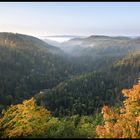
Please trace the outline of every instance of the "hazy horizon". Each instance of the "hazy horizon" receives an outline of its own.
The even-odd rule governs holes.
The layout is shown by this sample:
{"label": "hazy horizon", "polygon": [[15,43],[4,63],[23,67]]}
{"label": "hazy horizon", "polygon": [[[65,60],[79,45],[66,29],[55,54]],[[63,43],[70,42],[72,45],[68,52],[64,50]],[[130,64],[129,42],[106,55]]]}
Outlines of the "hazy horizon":
{"label": "hazy horizon", "polygon": [[74,138],[85,138],[89,139],[98,138],[140,138],[140,17],[140,2],[0,2],[0,94],[0,138]]}
{"label": "hazy horizon", "polygon": [[[62,43],[61,42],[67,41],[74,38],[84,38],[92,36],[95,36],[92,34],[87,36],[73,35],[61,35],[47,36],[36,36],[39,38],[45,40],[46,39],[54,41]],[[113,35],[115,36],[108,36],[110,37],[130,37],[131,38],[140,37],[140,36],[136,35],[138,36],[117,36]],[[94,35],[97,36],[106,36],[108,35]]]}
{"label": "hazy horizon", "polygon": [[0,32],[1,33],[9,33],[20,34],[32,36],[36,37],[43,40],[47,39],[51,41],[61,42],[59,43],[67,41],[74,38],[84,38],[92,36],[102,36],[117,37],[130,37],[131,38],[140,37],[139,35],[134,36],[128,35],[113,35],[99,34],[91,34],[83,36],[77,35],[72,35],[62,34],[58,35],[60,34],[52,35],[46,35],[40,36],[42,35],[35,35],[37,36],[28,34],[16,32],[15,33],[13,32]]}
{"label": "hazy horizon", "polygon": [[140,3],[138,2],[80,2],[60,2],[62,3],[56,2],[13,2],[15,3],[7,2],[0,2],[0,16],[3,20],[0,20],[0,32],[9,32],[18,33],[36,36],[43,36],[66,35],[76,35],[85,36],[96,35],[119,36],[140,36],[140,21],[139,17],[140,13]]}
{"label": "hazy horizon", "polygon": [[32,36],[36,37],[43,40],[47,39],[51,41],[55,41],[60,43],[63,42],[67,41],[74,38],[84,38],[92,36],[102,36],[117,37],[126,37],[133,38],[140,37],[139,35],[134,36],[128,35],[112,35],[98,34],[90,34],[85,36],[75,35],[60,34],[59,36],[59,34],[48,36],[50,35],[42,35],[44,36],[36,35],[37,36],[28,34],[16,32],[15,33],[13,32],[0,32],[1,33],[9,33],[20,34]]}

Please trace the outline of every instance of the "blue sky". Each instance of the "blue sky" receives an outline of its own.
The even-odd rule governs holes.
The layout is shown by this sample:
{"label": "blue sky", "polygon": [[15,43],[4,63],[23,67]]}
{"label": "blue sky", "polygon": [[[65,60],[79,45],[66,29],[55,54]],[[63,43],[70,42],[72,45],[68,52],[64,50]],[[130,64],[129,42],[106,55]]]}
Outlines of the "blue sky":
{"label": "blue sky", "polygon": [[7,2],[0,2],[0,32],[14,32],[32,35],[36,36],[59,35],[64,35],[62,34],[71,35],[87,35],[85,36],[92,35],[120,35],[135,36],[140,35],[140,2],[101,2],[43,2],[18,2],[20,3],[14,2],[13,3]]}

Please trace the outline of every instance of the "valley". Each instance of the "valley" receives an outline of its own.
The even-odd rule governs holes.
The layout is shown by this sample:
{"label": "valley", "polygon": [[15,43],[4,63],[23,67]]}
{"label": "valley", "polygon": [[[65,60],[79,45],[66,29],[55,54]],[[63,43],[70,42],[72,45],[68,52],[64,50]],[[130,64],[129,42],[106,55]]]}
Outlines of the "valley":
{"label": "valley", "polygon": [[140,2],[98,2],[80,1],[66,2],[62,1],[58,2],[49,1],[44,2],[40,1],[36,2],[16,2],[0,2],[0,95],[0,138],[4,139],[21,138],[42,138],[79,139],[118,138],[131,139],[136,138],[140,138],[140,17]]}
{"label": "valley", "polygon": [[[46,108],[51,112],[52,116],[49,129],[45,133],[48,135],[45,137],[95,137],[95,130],[97,125],[103,124],[103,119],[101,113],[102,107],[107,105],[108,106],[117,108],[122,106],[123,102],[125,99],[120,91],[125,88],[130,88],[137,83],[138,78],[140,75],[140,38],[117,37],[101,36],[92,36],[84,38],[75,38],[61,43],[55,46],[56,42],[49,44],[50,41],[45,40],[30,36],[21,34],[7,33],[0,33],[0,106],[0,110],[6,109],[26,101],[27,100],[31,102],[34,105],[32,98],[36,100],[37,105]],[[53,126],[57,127],[55,132],[51,133]],[[88,126],[82,129],[82,124]],[[72,131],[70,135],[68,134],[68,130]],[[57,121],[58,126],[54,126],[54,125]],[[71,124],[76,122],[78,124]],[[95,124],[92,124],[93,120]]]}

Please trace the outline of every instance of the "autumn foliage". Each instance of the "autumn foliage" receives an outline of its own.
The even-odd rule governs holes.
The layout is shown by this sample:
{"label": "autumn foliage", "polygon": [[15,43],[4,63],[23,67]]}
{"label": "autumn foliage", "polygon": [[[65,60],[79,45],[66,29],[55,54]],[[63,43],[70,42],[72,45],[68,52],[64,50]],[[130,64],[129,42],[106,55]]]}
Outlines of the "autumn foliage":
{"label": "autumn foliage", "polygon": [[[30,100],[26,100],[21,104],[16,105],[12,105],[7,109],[2,112],[2,116],[0,120],[0,137],[5,138],[23,138],[28,137],[28,138],[32,137],[36,138],[38,137],[55,138],[60,137],[58,138],[75,137],[86,137],[91,138],[95,136],[95,127],[96,129],[96,137],[103,138],[140,138],[140,81],[138,84],[134,85],[132,89],[125,89],[121,91],[125,97],[122,107],[116,108],[109,108],[108,106],[104,106],[102,110],[102,115],[96,119],[91,117],[83,117],[75,116],[67,118],[64,118],[60,120],[58,118],[54,118],[46,108],[37,105],[35,99],[31,98]],[[104,121],[103,121],[101,116],[103,116]]]}
{"label": "autumn foliage", "polygon": [[123,106],[118,110],[113,110],[108,107],[109,106],[104,106],[102,110],[103,117],[105,122],[104,126],[100,126],[99,124],[96,128],[96,133],[97,137],[102,138],[140,138],[140,80],[137,85],[134,85],[132,89],[126,89],[122,90],[123,95],[126,97],[125,101],[123,102]]}
{"label": "autumn foliage", "polygon": [[8,138],[15,137],[37,137],[43,135],[48,126],[47,122],[49,121],[50,116],[50,112],[46,109],[42,107],[39,106],[38,107],[34,98],[29,99],[31,100],[26,100],[21,104],[16,105],[12,105],[5,111],[3,111],[3,116],[0,120],[0,130],[2,137],[10,137]]}

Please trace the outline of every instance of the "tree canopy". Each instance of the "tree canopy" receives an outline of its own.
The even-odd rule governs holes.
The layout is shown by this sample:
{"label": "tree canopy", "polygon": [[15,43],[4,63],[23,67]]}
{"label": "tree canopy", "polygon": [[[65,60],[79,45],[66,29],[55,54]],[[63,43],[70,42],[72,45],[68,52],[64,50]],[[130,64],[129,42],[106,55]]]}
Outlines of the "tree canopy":
{"label": "tree canopy", "polygon": [[121,91],[126,98],[123,103],[123,105],[120,109],[114,110],[110,109],[108,106],[104,106],[102,109],[103,117],[105,121],[105,122],[104,126],[97,126],[96,131],[98,137],[103,138],[140,138],[140,82],[139,80],[138,84],[134,85],[132,89],[125,89]]}
{"label": "tree canopy", "polygon": [[34,98],[29,99],[31,100],[26,100],[22,103],[24,104],[10,105],[12,106],[7,109],[2,112],[3,116],[0,120],[0,129],[2,137],[10,137],[8,138],[15,137],[25,137],[29,136],[31,137],[35,137],[43,135],[48,126],[47,123],[50,119],[51,115],[49,111],[43,107],[37,106],[36,102]]}

